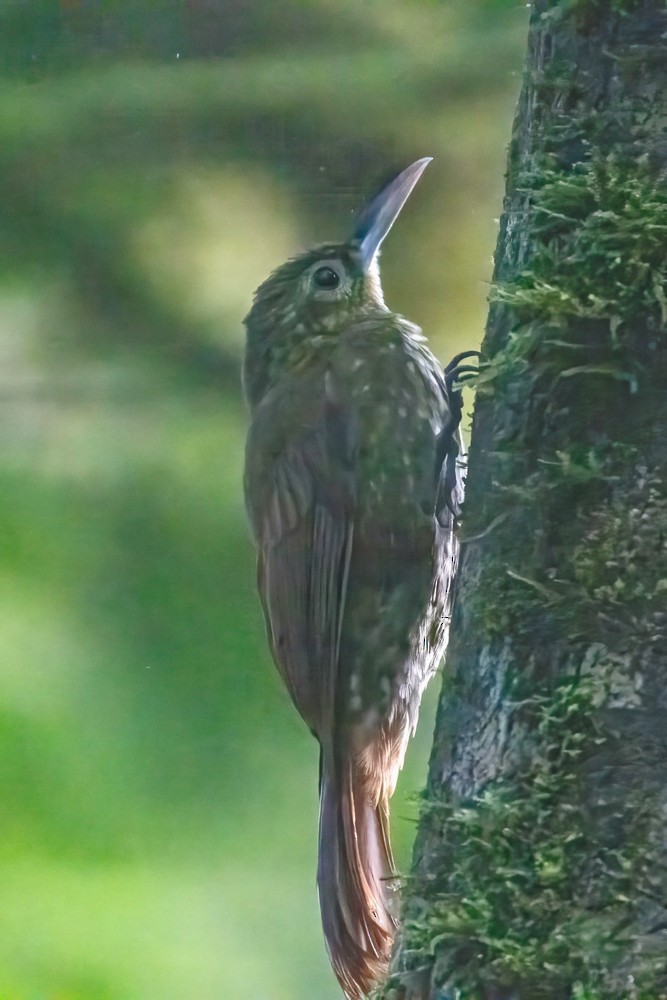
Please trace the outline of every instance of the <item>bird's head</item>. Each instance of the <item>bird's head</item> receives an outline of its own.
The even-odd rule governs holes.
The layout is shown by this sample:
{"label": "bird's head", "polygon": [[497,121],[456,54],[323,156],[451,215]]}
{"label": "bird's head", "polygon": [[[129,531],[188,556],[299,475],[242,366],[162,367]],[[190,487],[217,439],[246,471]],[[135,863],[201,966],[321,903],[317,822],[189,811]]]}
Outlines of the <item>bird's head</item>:
{"label": "bird's head", "polygon": [[247,345],[244,373],[246,393],[251,404],[258,400],[272,381],[272,373],[287,365],[300,346],[314,338],[334,337],[354,320],[366,313],[385,309],[380,279],[378,262],[381,245],[431,158],[423,158],[410,165],[381,190],[358,214],[352,238],[344,243],[319,246],[294,257],[276,269],[257,289],[251,310],[246,317]]}

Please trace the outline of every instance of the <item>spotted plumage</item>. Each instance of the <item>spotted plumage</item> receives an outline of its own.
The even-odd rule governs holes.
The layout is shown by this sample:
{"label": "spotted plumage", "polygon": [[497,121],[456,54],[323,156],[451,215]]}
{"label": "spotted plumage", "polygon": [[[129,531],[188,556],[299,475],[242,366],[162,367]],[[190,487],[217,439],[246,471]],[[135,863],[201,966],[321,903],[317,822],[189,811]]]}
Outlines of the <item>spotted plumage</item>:
{"label": "spotted plumage", "polygon": [[444,373],[416,327],[384,306],[376,252],[427,161],[419,161],[397,178],[364,212],[352,242],[316,248],[284,264],[259,288],[248,317],[244,385],[251,412],[245,471],[246,502],[258,552],[258,582],[272,654],[296,706],[321,747],[318,885],[324,932],[334,969],[348,1000],[360,1000],[385,972],[397,919],[391,891],[394,868],[389,838],[388,805],[411,733],[416,725],[421,696],[445,649],[457,550],[454,530],[462,496],[459,392],[452,385],[457,363]]}

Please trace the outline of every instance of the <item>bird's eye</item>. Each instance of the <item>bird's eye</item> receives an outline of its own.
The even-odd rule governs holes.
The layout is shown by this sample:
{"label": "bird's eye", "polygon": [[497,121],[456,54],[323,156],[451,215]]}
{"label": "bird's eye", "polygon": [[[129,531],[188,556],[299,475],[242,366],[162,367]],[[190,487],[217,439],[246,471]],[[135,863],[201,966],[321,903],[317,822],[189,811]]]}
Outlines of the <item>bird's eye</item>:
{"label": "bird's eye", "polygon": [[317,288],[328,290],[335,289],[340,283],[340,278],[338,274],[333,268],[326,266],[321,266],[313,274],[313,282]]}

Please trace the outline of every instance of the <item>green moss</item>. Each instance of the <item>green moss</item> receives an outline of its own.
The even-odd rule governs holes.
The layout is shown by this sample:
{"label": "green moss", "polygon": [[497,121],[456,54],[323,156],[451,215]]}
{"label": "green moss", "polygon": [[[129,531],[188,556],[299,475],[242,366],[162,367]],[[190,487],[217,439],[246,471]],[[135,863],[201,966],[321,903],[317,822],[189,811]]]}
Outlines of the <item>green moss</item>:
{"label": "green moss", "polygon": [[[667,503],[659,492],[658,481],[640,476],[632,494],[614,495],[624,469],[636,462],[636,450],[623,443],[607,440],[595,445],[576,439],[546,458],[540,458],[534,471],[516,476],[518,482],[506,486],[495,482],[496,510],[502,506],[493,526],[494,544],[480,563],[478,575],[465,597],[467,613],[473,618],[475,632],[489,643],[508,635],[521,636],[559,634],[584,634],[604,595],[644,602],[649,592],[663,603],[667,585],[660,577],[660,562],[649,557],[660,549],[667,537]],[[540,526],[545,510],[551,510],[547,523],[558,523],[559,512],[567,511],[567,523],[560,528],[574,532],[573,557],[568,565],[535,580],[535,567],[541,564],[538,550],[544,543]],[[520,460],[509,450],[505,457],[516,464]],[[648,573],[643,569],[650,561],[652,569]]]}
{"label": "green moss", "polygon": [[[585,801],[581,774],[586,762],[601,751],[607,738],[596,721],[595,707],[608,697],[603,672],[597,671],[559,685],[553,693],[535,694],[517,704],[514,725],[529,727],[534,734],[529,757],[523,761],[512,778],[494,782],[475,800],[461,803],[448,795],[426,802],[425,823],[435,828],[440,855],[429,860],[429,877],[412,877],[408,886],[412,903],[407,912],[405,956],[411,969],[436,963],[438,981],[461,991],[462,1000],[478,1000],[491,988],[510,988],[520,980],[522,997],[572,997],[569,984],[580,982],[578,997],[637,997],[637,991],[610,993],[607,973],[632,946],[627,930],[639,886],[645,885],[650,861],[645,850],[609,848],[586,817],[594,805]],[[632,834],[625,839],[626,845],[644,842],[645,814],[637,807],[632,812]],[[637,962],[636,985],[640,990],[655,971],[650,957]],[[390,986],[399,986],[402,976],[395,976]]]}
{"label": "green moss", "polygon": [[[511,327],[503,347],[482,364],[477,386],[482,395],[527,393],[542,378],[600,377],[626,383],[631,392],[636,392],[638,384],[632,340],[667,326],[667,188],[655,176],[646,159],[623,165],[612,156],[601,157],[566,168],[558,167],[555,156],[548,156],[538,168],[523,176],[517,186],[524,193],[530,212],[525,224],[531,252],[529,263],[513,280],[493,286],[490,301],[511,309]],[[570,122],[571,136],[585,133],[589,123]],[[606,329],[606,344],[580,321],[597,324],[597,333]],[[590,351],[592,338],[598,341],[594,361]]]}
{"label": "green moss", "polygon": [[522,573],[517,551],[485,560],[475,588],[467,603],[467,610],[474,620],[476,632],[490,643],[516,631],[529,632],[533,622],[538,621],[542,631],[547,627],[547,619],[553,606],[559,602],[561,595],[546,584]]}
{"label": "green moss", "polygon": [[553,0],[552,6],[542,16],[543,21],[554,23],[560,23],[566,18],[572,18],[578,30],[583,32],[599,27],[601,20],[614,14],[626,16],[640,7],[642,0]]}
{"label": "green moss", "polygon": [[654,176],[646,158],[627,165],[609,156],[574,165],[571,171],[557,170],[549,163],[525,177],[521,186],[530,198],[532,211],[528,226],[535,247],[528,267],[510,282],[494,286],[491,299],[511,305],[520,321],[538,321],[558,326],[573,318],[607,320],[613,338],[639,314],[658,316],[664,325],[667,321],[667,299],[664,287],[667,281],[667,188]]}
{"label": "green moss", "polygon": [[493,598],[485,603],[482,599],[474,607],[475,621],[479,625],[483,635],[490,642],[507,634],[518,621],[526,622],[529,615],[542,607],[536,586],[533,590],[529,583],[522,585],[505,570],[500,572],[494,579],[489,572],[484,574],[484,586],[488,587],[487,594],[492,594]]}
{"label": "green moss", "polygon": [[591,513],[587,531],[574,552],[574,576],[587,598],[608,612],[619,607],[627,617],[636,614],[646,619],[653,613],[663,614],[667,597],[667,579],[664,574],[664,561],[657,557],[667,543],[667,502],[660,479],[653,475],[640,476],[632,492],[615,495]]}
{"label": "green moss", "polygon": [[[582,655],[583,677],[542,693],[531,693],[515,708],[512,724],[532,733],[529,754],[509,777],[490,784],[475,801],[462,803],[450,796],[426,802],[426,841],[439,844],[439,856],[428,859],[431,876],[410,881],[404,954],[409,968],[435,966],[434,980],[459,990],[462,1000],[473,1000],[520,983],[522,997],[579,1000],[657,1000],[662,963],[644,951],[627,928],[636,927],[639,901],[651,892],[653,853],[649,819],[640,802],[623,801],[623,810],[611,822],[627,824],[622,836],[607,837],[608,825],[592,819],[586,768],[604,752],[609,738],[597,723],[597,707],[611,702],[628,706],[637,695],[622,655],[598,643]],[[534,630],[548,647],[549,637],[594,635],[589,622],[622,612],[630,623],[662,615],[667,584],[655,555],[667,540],[667,501],[657,479],[639,465],[636,448],[611,434],[593,439],[572,426],[568,435],[550,434],[551,455],[542,441],[530,441],[519,424],[499,439],[493,461],[509,463],[494,483],[493,517],[496,522],[492,559],[487,554],[465,599],[478,633],[490,644],[509,634],[519,644]],[[483,365],[477,388],[504,410],[540,398],[553,407],[568,406],[568,385],[586,379],[636,394],[641,371],[634,362],[639,337],[658,336],[667,319],[664,285],[666,276],[667,194],[653,179],[645,162],[627,166],[607,158],[566,171],[550,166],[524,181],[534,209],[529,224],[531,263],[514,281],[494,289],[494,301],[512,309],[513,325],[504,347]],[[544,523],[555,527],[561,547],[568,532],[576,538],[571,564],[537,579],[521,567],[549,566],[532,548],[546,543],[535,531]],[[634,981],[629,987],[620,972],[630,955]]]}
{"label": "green moss", "polygon": [[[667,186],[659,180],[646,159],[623,164],[611,156],[594,158],[568,169],[558,167],[554,157],[549,155],[539,167],[522,176],[519,185],[530,207],[525,230],[532,251],[528,264],[514,279],[492,286],[491,302],[511,310],[510,329],[502,348],[482,362],[476,387],[482,396],[499,395],[507,401],[512,394],[529,394],[540,379],[599,378],[625,383],[632,393],[638,390],[636,343],[642,349],[651,335],[663,336],[667,321]],[[595,325],[595,337],[582,322]]]}

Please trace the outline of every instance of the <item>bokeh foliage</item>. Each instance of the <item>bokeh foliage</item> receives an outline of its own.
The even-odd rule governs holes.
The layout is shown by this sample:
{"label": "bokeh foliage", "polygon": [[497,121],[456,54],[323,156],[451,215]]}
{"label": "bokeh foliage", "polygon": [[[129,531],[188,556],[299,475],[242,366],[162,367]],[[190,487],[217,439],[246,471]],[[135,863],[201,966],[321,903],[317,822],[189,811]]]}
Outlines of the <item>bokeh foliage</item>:
{"label": "bokeh foliage", "polygon": [[[242,320],[253,289],[269,269],[307,242],[345,236],[354,209],[387,174],[424,154],[436,157],[383,254],[388,302],[423,325],[443,358],[480,341],[509,124],[519,80],[526,12],[516,2],[383,0],[167,0],[129,4],[114,0],[6,0],[0,6],[0,445],[0,749],[0,997],[4,1000],[328,1000],[337,996],[321,943],[315,891],[316,753],[270,666],[254,589],[253,560],[242,508],[240,477],[245,419],[239,388]],[[404,865],[413,833],[411,796],[423,782],[435,691],[395,801],[395,838]]]}

